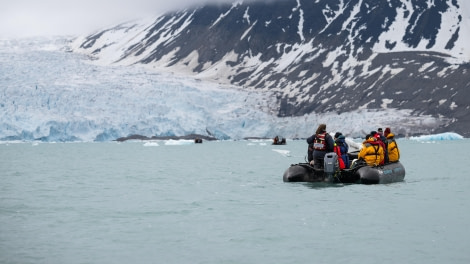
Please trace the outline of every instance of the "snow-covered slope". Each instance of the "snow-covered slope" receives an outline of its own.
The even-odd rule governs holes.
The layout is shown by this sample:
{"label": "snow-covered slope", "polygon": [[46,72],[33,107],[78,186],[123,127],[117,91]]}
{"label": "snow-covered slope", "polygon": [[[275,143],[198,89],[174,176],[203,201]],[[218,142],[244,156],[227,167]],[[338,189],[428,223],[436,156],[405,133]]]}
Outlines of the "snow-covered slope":
{"label": "snow-covered slope", "polygon": [[319,123],[326,123],[330,132],[340,131],[351,137],[361,136],[380,127],[391,127],[394,133],[402,136],[446,132],[454,132],[470,137],[470,120],[469,5],[466,1],[376,0],[284,0],[280,1],[238,1],[232,4],[209,5],[123,24],[69,41],[62,39],[0,40],[0,140],[87,141],[105,141],[136,134],[147,136],[181,136],[194,133],[225,139],[283,136],[289,138],[309,137]]}
{"label": "snow-covered slope", "polygon": [[363,109],[339,115],[335,113],[322,113],[288,117],[277,117],[279,103],[273,93],[262,91],[247,91],[231,86],[220,85],[166,73],[158,74],[137,66],[93,66],[86,57],[68,52],[63,49],[68,43],[63,39],[35,39],[18,41],[6,40],[0,41],[0,140],[83,141],[107,141],[134,134],[149,136],[179,136],[194,133],[214,136],[220,139],[239,139],[247,137],[272,137],[278,135],[290,138],[304,138],[311,135],[320,122],[327,123],[329,132],[341,131],[348,136],[355,137],[362,136],[378,127],[391,126],[396,134],[407,135],[431,132],[444,121],[427,116],[414,117],[409,110],[389,110],[379,111]]}
{"label": "snow-covered slope", "polygon": [[73,51],[93,56],[99,64],[126,65],[140,64],[156,71],[170,71],[217,83],[230,84],[259,91],[274,93],[279,102],[278,116],[302,116],[306,114],[335,112],[340,113],[353,112],[362,109],[407,109],[417,115],[427,115],[450,120],[437,129],[442,132],[452,130],[469,136],[470,130],[469,100],[470,88],[469,4],[464,1],[376,0],[334,0],[322,1],[300,0],[237,2],[231,4],[209,5],[167,14],[151,19],[126,23],[76,39],[72,46]]}

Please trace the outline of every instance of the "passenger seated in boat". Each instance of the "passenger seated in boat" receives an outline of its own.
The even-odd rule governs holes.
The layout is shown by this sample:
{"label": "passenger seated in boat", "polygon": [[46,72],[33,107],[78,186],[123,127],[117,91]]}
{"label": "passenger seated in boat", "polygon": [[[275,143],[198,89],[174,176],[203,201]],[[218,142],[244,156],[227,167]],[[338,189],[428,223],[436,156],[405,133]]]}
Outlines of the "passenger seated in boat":
{"label": "passenger seated in boat", "polygon": [[[326,131],[326,124],[320,124],[317,129],[314,135],[307,138],[307,142],[310,146],[312,144],[312,161],[309,162],[314,165],[315,168],[323,168],[324,156],[329,152],[333,152],[334,148],[334,143],[333,139]],[[310,157],[310,152],[309,155]]]}
{"label": "passenger seated in boat", "polygon": [[384,157],[382,163],[379,165],[384,165],[384,164],[388,159],[387,148],[384,141],[382,141],[382,138],[380,134],[375,131],[371,131],[370,135],[376,139],[376,142],[380,144],[381,145],[384,152]]}
{"label": "passenger seated in boat", "polygon": [[358,159],[360,160],[364,160],[369,166],[378,166],[384,162],[384,150],[381,145],[381,144],[377,142],[376,138],[369,134],[368,134],[365,141],[363,142],[363,146],[360,151],[358,155]]}
{"label": "passenger seated in boat", "polygon": [[382,128],[378,128],[377,132],[380,136],[380,140],[383,142],[385,142],[386,138],[384,135],[383,129]]}
{"label": "passenger seated in boat", "polygon": [[337,152],[339,158],[343,161],[344,165],[344,168],[349,168],[350,164],[348,163],[350,163],[349,154],[348,156],[349,147],[347,143],[345,141],[345,136],[343,135],[339,132],[338,131],[335,135],[339,134],[335,139],[335,149],[337,148],[339,149],[339,153]]}
{"label": "passenger seated in boat", "polygon": [[386,140],[386,144],[388,151],[388,156],[389,162],[395,162],[399,161],[400,156],[400,152],[396,142],[394,138],[394,134],[390,131],[390,128],[386,128],[384,134],[384,135],[387,139]]}

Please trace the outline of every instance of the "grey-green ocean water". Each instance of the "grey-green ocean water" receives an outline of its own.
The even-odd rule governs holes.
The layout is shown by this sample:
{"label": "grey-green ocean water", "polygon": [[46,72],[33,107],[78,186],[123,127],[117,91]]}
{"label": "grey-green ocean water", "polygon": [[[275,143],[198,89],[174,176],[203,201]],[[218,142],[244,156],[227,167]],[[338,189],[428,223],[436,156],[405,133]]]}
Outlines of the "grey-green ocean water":
{"label": "grey-green ocean water", "polygon": [[305,183],[283,183],[282,174],[289,165],[304,161],[306,142],[289,140],[285,146],[272,146],[269,141],[222,141],[199,144],[168,144],[164,142],[86,143],[0,143],[0,263],[228,263],[435,263],[470,263],[469,199],[470,177],[468,163],[470,140],[423,142],[398,140],[406,170],[405,182],[386,185],[324,185]]}

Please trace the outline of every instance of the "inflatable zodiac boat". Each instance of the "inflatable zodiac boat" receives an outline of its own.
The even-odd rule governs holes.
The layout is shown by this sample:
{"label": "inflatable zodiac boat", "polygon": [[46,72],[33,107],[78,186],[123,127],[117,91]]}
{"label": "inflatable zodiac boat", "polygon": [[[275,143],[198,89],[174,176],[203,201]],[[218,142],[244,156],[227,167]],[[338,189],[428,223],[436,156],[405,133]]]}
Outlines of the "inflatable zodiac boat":
{"label": "inflatable zodiac boat", "polygon": [[403,181],[405,176],[405,167],[399,162],[390,163],[380,166],[369,166],[364,163],[357,163],[350,169],[340,170],[338,164],[338,156],[333,152],[325,155],[323,168],[317,168],[307,163],[292,164],[284,173],[283,178],[283,182],[320,182],[343,183],[376,184],[383,184]]}
{"label": "inflatable zodiac boat", "polygon": [[285,145],[286,143],[286,139],[284,138],[279,138],[277,135],[273,140],[272,146],[273,145]]}

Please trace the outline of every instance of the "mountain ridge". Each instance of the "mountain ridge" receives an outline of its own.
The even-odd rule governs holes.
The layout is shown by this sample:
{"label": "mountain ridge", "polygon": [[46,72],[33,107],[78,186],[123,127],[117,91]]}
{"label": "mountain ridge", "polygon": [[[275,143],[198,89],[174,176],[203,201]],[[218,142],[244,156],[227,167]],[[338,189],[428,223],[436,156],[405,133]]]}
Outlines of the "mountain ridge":
{"label": "mountain ridge", "polygon": [[453,131],[470,137],[469,96],[470,79],[467,74],[470,69],[465,33],[467,29],[465,10],[458,1],[434,1],[432,6],[429,2],[417,1],[317,1],[288,0],[277,2],[248,2],[238,1],[231,4],[206,5],[201,7],[168,13],[151,20],[126,23],[74,40],[72,51],[87,54],[106,64],[123,65],[138,64],[157,69],[164,68],[214,82],[228,83],[249,89],[265,90],[276,93],[279,104],[278,117],[299,116],[315,112],[348,112],[360,109],[412,109],[415,115],[431,115],[444,121],[440,127],[436,127],[433,132]]}

